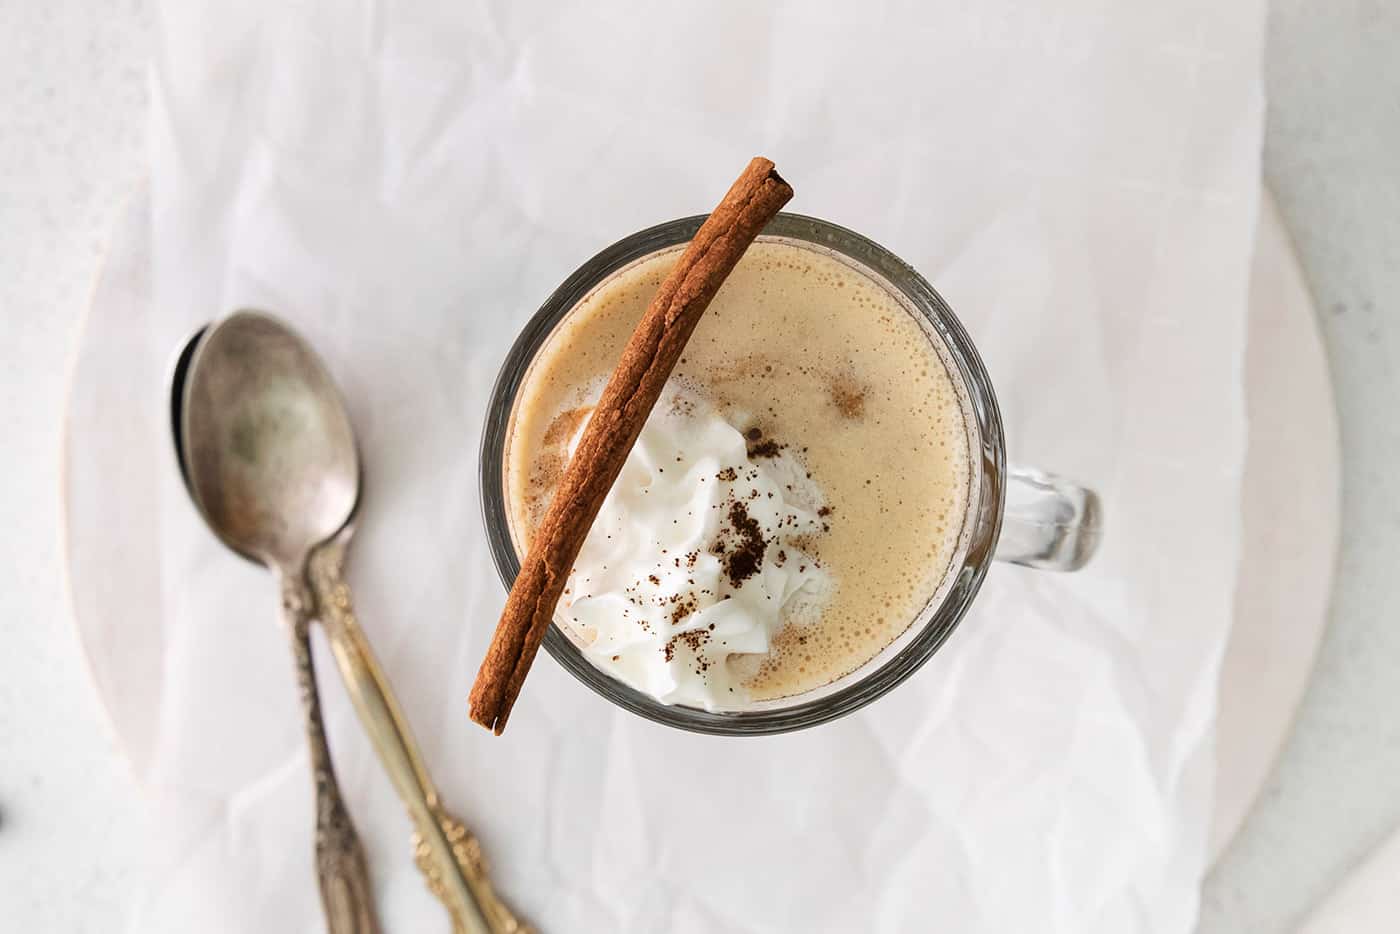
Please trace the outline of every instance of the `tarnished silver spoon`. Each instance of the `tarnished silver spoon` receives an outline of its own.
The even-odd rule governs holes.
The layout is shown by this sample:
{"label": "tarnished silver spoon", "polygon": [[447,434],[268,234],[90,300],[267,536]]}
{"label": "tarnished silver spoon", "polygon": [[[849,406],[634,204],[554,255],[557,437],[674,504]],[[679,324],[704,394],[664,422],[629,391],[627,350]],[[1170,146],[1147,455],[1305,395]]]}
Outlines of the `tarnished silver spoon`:
{"label": "tarnished silver spoon", "polygon": [[[177,359],[170,384],[172,435],[182,478],[209,526],[224,543],[242,555],[271,568],[280,580],[282,618],[291,640],[314,781],[316,822],[315,851],[318,881],[329,934],[377,934],[379,929],[363,848],[341,796],[326,739],[309,637],[313,600],[307,587],[305,565],[311,547],[335,533],[344,520],[336,520],[332,512],[344,508],[339,483],[318,500],[320,514],[305,508],[303,498],[318,468],[308,465],[293,469],[299,476],[270,497],[261,493],[249,498],[250,487],[262,483],[256,457],[247,456],[278,431],[291,428],[280,415],[270,418],[255,413],[243,402],[252,372],[245,367],[239,385],[229,386],[221,376],[217,384],[200,386],[200,408],[190,420],[186,416],[187,383],[193,357],[209,327],[191,337]],[[226,391],[228,404],[239,406],[230,457],[219,454],[205,430],[224,425],[222,417],[211,422],[207,409]],[[349,426],[330,422],[301,420],[316,440],[307,446],[324,448],[328,434],[336,436],[331,443],[339,447]],[[201,461],[198,489],[191,473],[186,432],[189,421]],[[238,474],[226,484],[224,472]]]}
{"label": "tarnished silver spoon", "polygon": [[[175,434],[187,485],[206,522],[229,547],[274,571],[282,587],[284,610],[302,671],[313,757],[323,756],[325,781],[318,767],[317,786],[337,796],[320,725],[309,653],[302,667],[306,625],[313,618],[322,622],[336,662],[360,720],[415,825],[414,856],[432,891],[445,903],[457,931],[475,932],[527,930],[493,892],[476,839],[443,807],[399,707],[356,620],[341,569],[359,497],[360,467],[351,425],[337,389],[322,362],[297,334],[271,315],[242,310],[211,325],[192,345],[186,366],[177,368]],[[354,906],[373,922],[366,875],[350,876],[338,870],[361,851],[351,828],[349,840],[326,835],[318,822],[318,868],[328,861],[333,875],[322,874],[322,895],[331,918],[343,902],[326,893],[355,892]],[[321,839],[347,849],[327,852],[327,860],[321,860]]]}

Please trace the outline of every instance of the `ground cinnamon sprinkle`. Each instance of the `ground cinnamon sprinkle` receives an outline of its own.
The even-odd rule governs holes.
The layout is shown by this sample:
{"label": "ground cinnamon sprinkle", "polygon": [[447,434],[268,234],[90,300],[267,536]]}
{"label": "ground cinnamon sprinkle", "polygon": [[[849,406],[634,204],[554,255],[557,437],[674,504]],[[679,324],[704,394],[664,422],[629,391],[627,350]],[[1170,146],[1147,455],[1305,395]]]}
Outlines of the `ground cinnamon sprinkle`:
{"label": "ground cinnamon sprinkle", "polygon": [[733,586],[738,587],[760,570],[768,546],[768,542],[759,523],[749,515],[746,505],[741,501],[735,501],[730,506],[727,517],[736,539],[734,546],[724,555],[722,561],[725,572]]}
{"label": "ground cinnamon sprinkle", "polygon": [[865,388],[861,386],[852,378],[845,376],[837,376],[832,381],[830,387],[830,396],[833,403],[841,414],[846,418],[857,419],[864,415]]}
{"label": "ground cinnamon sprinkle", "polygon": [[698,602],[693,593],[686,595],[684,599],[679,599],[675,601],[670,615],[670,619],[673,625],[678,624],[695,612],[698,607]]}
{"label": "ground cinnamon sprinkle", "polygon": [[711,638],[708,630],[690,630],[685,632],[678,633],[665,644],[662,650],[665,661],[669,663],[673,661],[678,644],[683,644],[689,647],[697,656],[696,674],[703,674],[710,666],[709,660],[698,657],[701,647]]}
{"label": "ground cinnamon sprinkle", "polygon": [[591,406],[583,406],[562,412],[553,419],[546,428],[542,443],[546,446],[562,444],[571,439],[581,425],[592,411]]}

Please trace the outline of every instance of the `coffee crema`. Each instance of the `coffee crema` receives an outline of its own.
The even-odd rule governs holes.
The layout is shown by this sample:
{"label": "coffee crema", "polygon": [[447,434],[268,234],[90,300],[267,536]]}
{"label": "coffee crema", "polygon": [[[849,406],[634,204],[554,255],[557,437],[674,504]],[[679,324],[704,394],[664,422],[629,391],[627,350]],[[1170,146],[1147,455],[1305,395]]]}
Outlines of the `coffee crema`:
{"label": "coffee crema", "polygon": [[[822,496],[821,527],[800,538],[801,551],[823,567],[831,582],[818,614],[806,613],[780,627],[765,654],[734,654],[728,659],[750,702],[777,699],[817,689],[863,666],[905,631],[937,594],[954,564],[967,511],[971,472],[968,420],[962,396],[938,347],[904,303],[870,275],[810,244],[763,237],[751,247],[719,291],[690,340],[671,381],[686,392],[695,393],[749,440],[749,459],[782,458],[796,462]],[[639,259],[596,286],[562,319],[535,357],[516,396],[506,447],[504,484],[512,536],[523,555],[568,459],[569,447],[649,302],[682,250],[678,246]]]}

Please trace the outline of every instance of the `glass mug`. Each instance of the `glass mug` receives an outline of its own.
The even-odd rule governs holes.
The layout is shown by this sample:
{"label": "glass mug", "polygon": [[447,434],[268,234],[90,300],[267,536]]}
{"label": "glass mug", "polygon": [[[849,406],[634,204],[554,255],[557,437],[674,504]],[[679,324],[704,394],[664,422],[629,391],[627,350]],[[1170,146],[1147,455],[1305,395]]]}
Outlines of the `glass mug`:
{"label": "glass mug", "polygon": [[[869,239],[832,223],[797,214],[778,214],[759,238],[815,247],[856,270],[897,298],[928,335],[962,396],[971,463],[969,498],[957,549],[939,589],[903,633],[862,666],[825,685],[797,695],[756,702],[738,711],[713,711],[664,703],[627,685],[594,665],[557,621],[548,631],[543,646],[559,664],[607,700],[656,722],[691,731],[727,735],[759,735],[807,728],[849,713],[873,701],[906,679],[942,645],[968,610],[993,559],[1049,570],[1076,571],[1092,556],[1101,535],[1101,511],[1097,494],[1040,471],[1008,466],[999,411],[987,373],[966,332],[944,300],[912,267]],[[508,521],[505,455],[518,392],[535,357],[558,323],[592,290],[622,268],[650,254],[689,242],[705,218],[697,216],[667,222],[628,236],[590,259],[560,286],[529,321],[508,354],[492,392],[483,435],[480,463],[481,500],[489,545],[503,584],[511,587],[521,563]]]}

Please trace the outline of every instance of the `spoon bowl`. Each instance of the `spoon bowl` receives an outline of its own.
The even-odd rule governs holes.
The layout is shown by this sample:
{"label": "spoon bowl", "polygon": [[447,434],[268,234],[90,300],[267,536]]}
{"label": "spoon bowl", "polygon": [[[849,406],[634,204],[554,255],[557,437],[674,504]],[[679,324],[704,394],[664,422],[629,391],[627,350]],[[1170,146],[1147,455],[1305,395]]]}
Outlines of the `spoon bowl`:
{"label": "spoon bowl", "polygon": [[358,493],[359,463],[352,428],[343,402],[324,364],[297,334],[272,317],[254,311],[239,311],[208,327],[194,338],[175,366],[181,389],[173,395],[175,435],[187,486],[205,520],[224,543],[246,557],[282,572],[300,571],[310,551],[336,534],[353,517]]}

